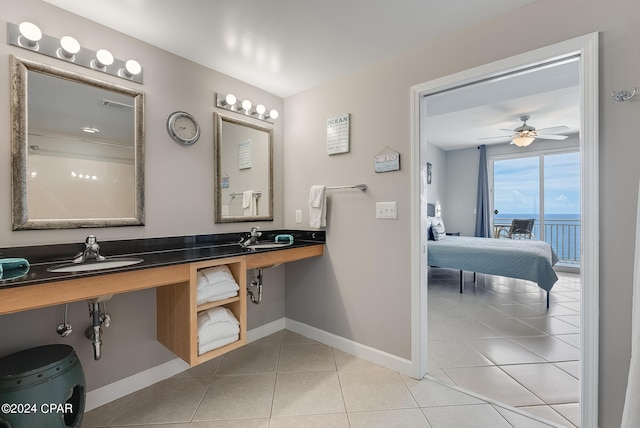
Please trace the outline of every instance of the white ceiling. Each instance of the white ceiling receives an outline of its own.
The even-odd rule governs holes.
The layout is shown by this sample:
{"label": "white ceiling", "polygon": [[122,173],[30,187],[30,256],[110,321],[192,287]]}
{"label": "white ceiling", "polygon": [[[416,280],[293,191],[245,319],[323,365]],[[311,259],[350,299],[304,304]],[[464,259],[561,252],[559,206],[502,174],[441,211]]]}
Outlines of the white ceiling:
{"label": "white ceiling", "polygon": [[534,0],[320,0],[178,0],[119,0],[99,1],[77,0],[44,0],[47,2],[190,60],[234,77],[284,98],[367,65],[380,62],[433,40],[527,4]]}
{"label": "white ceiling", "polygon": [[[423,107],[421,111],[425,125],[427,141],[445,150],[463,149],[483,144],[500,144],[510,142],[513,134],[503,129],[512,130],[522,125],[521,116],[526,115],[530,116],[528,126],[534,126],[537,130],[559,126],[568,126],[568,130],[554,133],[561,135],[571,135],[579,132],[580,118],[579,73],[579,61],[575,59],[562,63],[546,66],[472,85],[428,96],[422,99]],[[501,136],[505,138],[492,138]]]}

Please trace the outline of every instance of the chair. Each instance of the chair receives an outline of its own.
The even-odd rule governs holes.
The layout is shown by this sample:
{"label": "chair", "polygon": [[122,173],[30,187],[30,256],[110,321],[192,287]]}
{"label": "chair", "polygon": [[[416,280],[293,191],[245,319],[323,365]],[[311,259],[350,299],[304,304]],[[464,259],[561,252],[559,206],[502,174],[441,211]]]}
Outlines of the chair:
{"label": "chair", "polygon": [[502,231],[506,233],[506,237],[510,239],[535,239],[533,232],[534,222],[535,224],[535,219],[513,219],[511,225],[509,229],[503,229]]}

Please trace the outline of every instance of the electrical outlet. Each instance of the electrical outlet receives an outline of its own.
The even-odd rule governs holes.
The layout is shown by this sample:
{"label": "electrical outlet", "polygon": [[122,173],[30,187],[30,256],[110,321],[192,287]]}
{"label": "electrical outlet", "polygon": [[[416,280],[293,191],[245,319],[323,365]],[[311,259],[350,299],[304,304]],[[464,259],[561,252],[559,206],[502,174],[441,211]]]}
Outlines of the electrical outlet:
{"label": "electrical outlet", "polygon": [[397,202],[393,201],[394,202],[376,202],[376,218],[383,219],[397,219]]}
{"label": "electrical outlet", "polygon": [[296,210],[295,213],[295,222],[299,224],[302,223],[302,210]]}

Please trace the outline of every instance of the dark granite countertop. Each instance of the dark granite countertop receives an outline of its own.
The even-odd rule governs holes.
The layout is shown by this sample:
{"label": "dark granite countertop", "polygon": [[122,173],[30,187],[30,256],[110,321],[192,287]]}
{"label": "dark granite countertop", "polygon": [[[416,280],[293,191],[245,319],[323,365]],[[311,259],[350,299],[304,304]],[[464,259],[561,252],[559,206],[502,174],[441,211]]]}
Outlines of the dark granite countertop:
{"label": "dark granite countertop", "polygon": [[259,241],[274,241],[276,235],[289,234],[294,236],[294,244],[285,247],[251,250],[238,245],[239,240],[248,236],[248,232],[170,237],[148,238],[125,240],[101,241],[97,235],[101,255],[111,258],[120,257],[136,257],[144,260],[140,263],[128,266],[94,271],[67,273],[48,272],[47,268],[69,262],[85,249],[84,242],[76,243],[0,248],[0,258],[26,258],[30,264],[30,269],[25,275],[16,278],[0,279],[0,290],[12,287],[16,287],[130,271],[146,269],[249,254],[257,252],[275,251],[325,243],[325,231],[286,230],[263,231]]}

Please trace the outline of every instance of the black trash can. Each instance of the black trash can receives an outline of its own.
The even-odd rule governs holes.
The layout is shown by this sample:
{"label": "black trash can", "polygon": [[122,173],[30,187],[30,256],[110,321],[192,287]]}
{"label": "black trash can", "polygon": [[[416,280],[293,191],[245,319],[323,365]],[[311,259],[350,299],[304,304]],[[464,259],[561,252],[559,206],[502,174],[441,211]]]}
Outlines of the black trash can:
{"label": "black trash can", "polygon": [[48,428],[81,427],[85,405],[85,379],[81,364],[73,348],[67,345],[57,344],[31,348],[0,358],[0,428]]}

